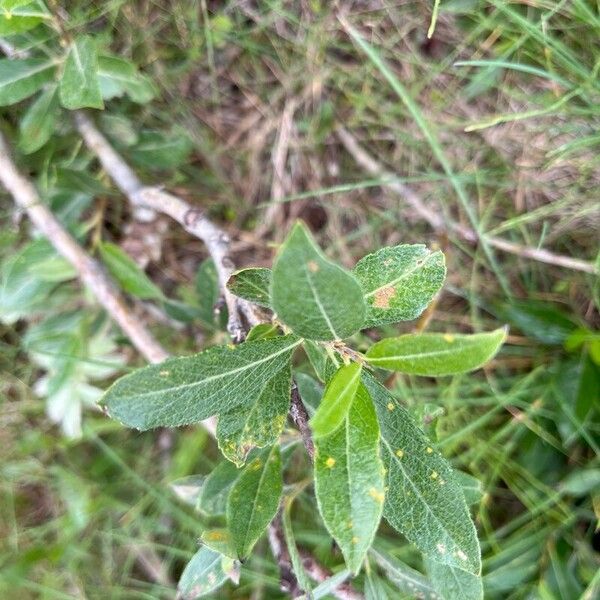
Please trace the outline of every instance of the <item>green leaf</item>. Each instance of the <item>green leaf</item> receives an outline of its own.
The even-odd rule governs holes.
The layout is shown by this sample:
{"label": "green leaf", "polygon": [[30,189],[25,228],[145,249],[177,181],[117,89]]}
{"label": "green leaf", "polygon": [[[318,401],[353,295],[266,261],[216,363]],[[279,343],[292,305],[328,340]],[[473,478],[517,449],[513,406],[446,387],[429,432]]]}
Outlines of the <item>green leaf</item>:
{"label": "green leaf", "polygon": [[123,147],[128,147],[134,145],[138,140],[138,134],[136,125],[128,118],[123,115],[118,115],[105,113],[101,113],[98,120],[102,130],[116,145]]}
{"label": "green leaf", "polygon": [[476,574],[480,572],[481,566],[479,545],[475,528],[470,516],[462,490],[449,464],[433,447],[431,443],[392,394],[367,372],[363,372],[363,380],[374,401],[380,424],[383,461],[387,471],[387,492],[384,514],[385,519],[425,554],[440,562],[468,570]]}
{"label": "green leaf", "polygon": [[446,273],[444,254],[440,251],[432,252],[423,245],[415,244],[383,248],[362,258],[352,271],[362,286],[367,307],[367,316],[364,327],[373,327],[385,324],[415,319],[420,315],[443,285]]}
{"label": "green leaf", "polygon": [[77,277],[77,272],[72,264],[61,256],[52,256],[31,266],[28,270],[33,277],[42,281],[53,282],[61,282],[70,280]]}
{"label": "green leaf", "polygon": [[131,157],[139,166],[148,168],[154,170],[164,170],[176,168],[185,162],[191,151],[193,146],[189,138],[183,130],[176,130],[170,133],[166,133],[150,131],[141,131],[139,135],[139,141],[131,150]]}
{"label": "green leaf", "polygon": [[357,392],[360,381],[361,367],[360,363],[350,363],[339,368],[330,380],[326,387],[322,400],[315,414],[309,422],[315,438],[331,434],[337,430],[345,419]]}
{"label": "green leaf", "polygon": [[554,345],[561,345],[577,329],[577,323],[566,313],[558,308],[556,304],[528,299],[524,301],[515,300],[497,308],[498,317],[519,329],[526,335],[545,344]]}
{"label": "green leaf", "polygon": [[111,56],[100,56],[98,59],[98,79],[102,97],[107,100],[127,94],[135,103],[144,104],[149,102],[155,97],[155,90],[151,81],[145,76],[138,72],[136,66],[132,63],[122,58]]}
{"label": "green leaf", "polygon": [[385,495],[383,465],[380,458],[379,439],[379,427],[374,409],[366,387],[361,384],[342,426],[331,435],[315,439],[315,492],[320,512],[328,530],[342,550],[348,568],[355,573],[359,571],[365,555],[373,540],[381,518]]}
{"label": "green leaf", "polygon": [[369,550],[369,555],[373,557],[379,566],[384,572],[387,577],[402,593],[412,597],[422,598],[428,600],[440,600],[428,579],[423,575],[396,558],[376,547]]}
{"label": "green leaf", "polygon": [[53,282],[45,281],[31,274],[31,269],[41,262],[57,255],[46,240],[37,240],[26,245],[15,254],[4,260],[0,266],[0,319],[5,323],[12,324],[24,316],[31,317],[33,313],[46,307],[47,296],[55,286]]}
{"label": "green leaf", "polygon": [[104,109],[98,78],[98,62],[95,41],[89,36],[82,36],[75,39],[71,46],[66,59],[59,89],[61,102],[64,107],[72,110],[86,107]]}
{"label": "green leaf", "polygon": [[294,372],[294,379],[303,402],[310,416],[314,415],[323,395],[323,386],[315,379],[309,375],[301,372]]}
{"label": "green leaf", "polygon": [[56,123],[59,112],[57,92],[56,86],[52,86],[40,94],[40,96],[31,105],[22,118],[19,125],[20,134],[19,139],[19,147],[23,153],[28,154],[33,153],[45,145],[55,131]]}
{"label": "green leaf", "polygon": [[471,475],[462,471],[456,470],[454,472],[456,481],[461,487],[466,502],[469,506],[480,503],[484,495],[483,486],[480,480],[477,479]]}
{"label": "green leaf", "polygon": [[40,89],[54,77],[55,65],[51,60],[38,58],[27,58],[23,59],[0,59],[0,106],[12,105],[32,95]]}
{"label": "green leaf", "polygon": [[271,338],[276,337],[280,334],[280,330],[278,326],[274,324],[268,323],[260,323],[252,327],[247,336],[245,341],[252,341],[262,339],[267,339]]}
{"label": "green leaf", "polygon": [[169,484],[170,488],[180,501],[197,508],[198,501],[206,478],[198,475],[192,475],[177,479]]}
{"label": "green leaf", "polygon": [[481,577],[462,569],[438,562],[429,557],[426,557],[425,564],[431,583],[442,599],[447,600],[483,600],[483,586]]}
{"label": "green leaf", "polygon": [[233,487],[230,493],[227,506],[227,522],[233,544],[240,559],[246,558],[277,512],[283,487],[281,458],[279,446],[275,445],[257,453],[256,457],[245,467],[244,471]]}
{"label": "green leaf", "polygon": [[10,35],[25,32],[35,27],[43,21],[50,19],[50,14],[41,0],[4,0],[4,2],[0,2],[0,35]]}
{"label": "green leaf", "polygon": [[364,322],[366,308],[360,286],[352,275],[328,260],[318,247],[304,224],[298,222],[280,249],[274,264],[271,292],[272,306],[278,317],[297,334],[310,339],[323,340],[333,340],[347,338],[359,330]]}
{"label": "green leaf", "polygon": [[409,334],[394,338],[383,339],[372,346],[366,354],[368,362],[374,366],[415,375],[430,376],[441,376],[467,372],[477,369],[496,355],[507,335],[506,327],[491,332],[468,335],[458,334]]}
{"label": "green leaf", "polygon": [[271,270],[266,268],[246,268],[234,272],[230,277],[227,283],[228,289],[235,295],[239,297],[261,306],[270,307],[269,289],[271,284],[272,274]]}
{"label": "green leaf", "polygon": [[207,323],[215,323],[215,307],[219,298],[219,287],[217,271],[213,260],[209,258],[203,261],[198,268],[196,275],[194,284],[198,299],[198,305],[202,312],[202,319]]}
{"label": "green leaf", "polygon": [[285,424],[290,404],[291,378],[291,363],[289,363],[271,377],[265,380],[261,392],[255,397],[253,402],[244,406],[243,410],[236,408],[230,411],[220,414],[217,429],[217,438],[219,447],[226,458],[239,466],[243,465],[249,452],[255,447],[263,448],[277,442]]}
{"label": "green leaf", "polygon": [[228,578],[227,570],[232,561],[219,553],[212,550],[206,547],[201,547],[186,566],[179,581],[178,588],[178,596],[185,600],[192,600],[207,595],[222,586]]}
{"label": "green leaf", "polygon": [[312,587],[303,565],[302,558],[297,547],[294,534],[291,516],[291,510],[294,498],[294,494],[285,498],[281,513],[281,519],[283,532],[286,545],[289,554],[292,567],[300,588],[305,594],[305,600],[311,600],[312,596],[311,592]]}
{"label": "green leaf", "polygon": [[303,347],[316,374],[320,381],[324,382],[329,378],[331,373],[335,371],[336,366],[331,359],[326,350],[322,345],[310,340],[305,340]]}
{"label": "green leaf", "polygon": [[200,541],[211,549],[229,558],[236,559],[237,555],[233,546],[230,532],[226,529],[222,528],[204,530],[200,536]]}
{"label": "green leaf", "polygon": [[168,359],[162,363],[142,368],[117,380],[106,392],[101,401],[111,416],[127,426],[145,430],[162,426],[171,427],[196,423],[213,415],[229,411],[236,407],[252,405],[263,391],[266,382],[282,369],[287,369],[293,350],[302,342],[297,337],[290,335],[271,339],[243,343],[236,346],[217,346],[191,356]]}
{"label": "green leaf", "polygon": [[123,290],[140,299],[161,299],[164,297],[162,292],[149,278],[141,268],[137,265],[133,259],[129,256],[117,245],[107,242],[99,243],[99,252],[108,270]]}
{"label": "green leaf", "polygon": [[200,512],[208,516],[216,516],[225,514],[227,501],[231,488],[240,476],[240,472],[233,463],[226,461],[221,461],[205,479],[200,495],[198,499],[197,507]]}

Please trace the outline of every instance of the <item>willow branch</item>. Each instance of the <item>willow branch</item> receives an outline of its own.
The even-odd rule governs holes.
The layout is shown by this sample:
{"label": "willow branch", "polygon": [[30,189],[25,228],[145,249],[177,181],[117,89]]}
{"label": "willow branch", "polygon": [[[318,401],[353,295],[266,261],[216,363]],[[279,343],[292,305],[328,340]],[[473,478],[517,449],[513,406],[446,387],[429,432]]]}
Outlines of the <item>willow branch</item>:
{"label": "willow branch", "polygon": [[216,267],[220,288],[227,306],[229,315],[228,330],[233,339],[238,342],[244,339],[244,328],[242,315],[250,325],[258,323],[250,304],[234,296],[227,288],[227,282],[234,269],[234,264],[229,255],[229,236],[209,220],[200,209],[192,207],[184,200],[157,187],[143,185],[135,173],[100,132],[86,113],[79,111],[74,114],[76,126],[86,145],[98,158],[104,169],[130,202],[137,214],[137,218],[144,220],[152,220],[154,213],[162,213],[177,221],[187,232],[203,241]]}
{"label": "willow branch", "polygon": [[[336,131],[337,137],[359,166],[368,173],[374,176],[385,180],[382,185],[392,190],[406,201],[421,219],[425,220],[437,232],[452,231],[465,241],[471,243],[476,243],[481,239],[473,229],[455,222],[447,222],[441,215],[440,211],[429,208],[415,191],[396,180],[395,174],[387,170],[364,149],[358,142],[345,128],[340,126]],[[497,237],[485,235],[485,241],[491,246],[505,252],[544,263],[592,274],[598,274],[599,270],[593,263],[554,253],[544,249],[533,248]]]}
{"label": "willow branch", "polygon": [[18,207],[26,213],[33,224],[51,243],[55,248],[76,270],[80,278],[93,292],[95,297],[119,326],[143,356],[149,361],[155,363],[168,358],[168,353],[140,322],[138,317],[132,313],[118,291],[95,260],[81,248],[77,241],[69,234],[41,200],[36,189],[30,181],[20,174],[11,158],[9,148],[3,137],[0,133],[0,180],[5,188],[9,191]]}

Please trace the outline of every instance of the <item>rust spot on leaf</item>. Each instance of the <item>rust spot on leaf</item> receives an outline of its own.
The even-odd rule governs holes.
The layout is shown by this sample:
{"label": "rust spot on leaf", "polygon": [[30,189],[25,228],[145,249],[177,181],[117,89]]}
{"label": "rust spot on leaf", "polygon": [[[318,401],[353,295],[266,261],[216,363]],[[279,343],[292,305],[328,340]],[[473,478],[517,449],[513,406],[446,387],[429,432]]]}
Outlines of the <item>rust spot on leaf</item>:
{"label": "rust spot on leaf", "polygon": [[307,264],[308,269],[312,272],[315,273],[319,271],[319,266],[316,262],[311,260]]}
{"label": "rust spot on leaf", "polygon": [[386,309],[390,308],[390,302],[392,298],[396,295],[396,288],[392,286],[388,286],[379,290],[374,294],[373,307],[377,308]]}

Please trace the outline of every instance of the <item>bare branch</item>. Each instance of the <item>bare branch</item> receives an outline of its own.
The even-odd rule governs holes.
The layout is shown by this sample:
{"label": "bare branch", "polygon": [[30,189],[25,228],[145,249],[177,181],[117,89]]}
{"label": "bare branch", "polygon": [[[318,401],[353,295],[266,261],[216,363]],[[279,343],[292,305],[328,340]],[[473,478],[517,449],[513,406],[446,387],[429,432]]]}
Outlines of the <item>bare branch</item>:
{"label": "bare branch", "polygon": [[301,397],[295,380],[292,384],[291,396],[290,415],[299,430],[306,450],[311,460],[314,460],[314,455],[315,451],[314,444],[312,437],[312,433],[309,426],[309,416]]}
{"label": "bare branch", "polygon": [[229,255],[229,236],[205,217],[202,211],[189,205],[186,201],[157,187],[144,186],[123,158],[117,153],[84,112],[78,111],[74,116],[77,128],[89,149],[97,156],[105,170],[129,200],[136,211],[148,211],[141,219],[151,220],[155,213],[163,213],[176,221],[188,232],[203,241],[216,266],[220,287],[229,312],[228,330],[234,341],[238,342],[244,340],[245,332],[242,316],[251,326],[258,322],[251,305],[230,293],[225,285],[234,269],[234,264]]}
{"label": "bare branch", "polygon": [[[422,219],[429,223],[434,230],[442,233],[449,229],[469,243],[476,243],[480,240],[476,232],[470,228],[458,223],[445,221],[438,210],[433,210],[429,208],[416,192],[397,180],[395,174],[387,170],[361,147],[355,138],[345,128],[340,126],[336,131],[337,136],[348,152],[365,171],[372,175],[385,180],[382,185],[392,190],[404,199]],[[547,250],[534,248],[511,242],[501,238],[485,235],[485,241],[491,246],[508,253],[545,263],[593,274],[598,274],[599,270],[593,263],[557,254]]]}
{"label": "bare branch", "polygon": [[297,598],[303,594],[296,576],[294,572],[290,556],[286,546],[282,528],[281,517],[282,507],[279,512],[268,527],[267,534],[270,547],[273,555],[277,562],[280,573],[280,590],[290,595],[291,598]]}
{"label": "bare branch", "polygon": [[[300,552],[305,572],[315,581],[321,583],[331,577],[332,573],[317,562],[311,554],[302,551]],[[353,588],[351,584],[346,582],[339,585],[330,593],[340,600],[363,600],[364,596]]]}
{"label": "bare branch", "polygon": [[93,292],[98,301],[118,324],[139,351],[148,361],[156,363],[168,358],[168,354],[140,322],[138,318],[130,311],[122,297],[97,262],[82,249],[76,241],[65,229],[41,200],[33,184],[19,173],[10,156],[9,146],[0,134],[0,181],[13,197],[19,208],[25,211],[36,228],[51,242],[58,252],[74,266],[80,278]]}

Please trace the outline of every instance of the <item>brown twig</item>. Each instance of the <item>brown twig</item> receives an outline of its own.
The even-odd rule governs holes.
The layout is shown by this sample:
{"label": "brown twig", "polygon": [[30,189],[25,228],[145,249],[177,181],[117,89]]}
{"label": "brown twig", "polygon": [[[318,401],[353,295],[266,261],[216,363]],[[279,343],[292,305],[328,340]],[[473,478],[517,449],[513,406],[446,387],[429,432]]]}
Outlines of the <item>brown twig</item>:
{"label": "brown twig", "polygon": [[26,212],[32,223],[52,244],[61,255],[73,265],[82,281],[93,291],[95,297],[117,323],[142,355],[149,361],[155,363],[168,358],[168,353],[140,322],[138,318],[131,312],[122,297],[96,261],[82,249],[75,239],[69,234],[41,200],[36,189],[30,181],[20,174],[11,158],[9,147],[0,133],[0,181],[13,197],[18,207]]}
{"label": "brown twig", "polygon": [[291,598],[295,598],[300,597],[303,593],[293,569],[291,559],[284,538],[281,516],[282,506],[280,510],[268,527],[267,535],[271,551],[277,562],[280,573],[280,589],[285,593],[289,594]]}
{"label": "brown twig", "polygon": [[[404,199],[422,219],[429,223],[436,232],[443,233],[450,229],[466,242],[477,244],[481,239],[476,232],[470,228],[459,223],[446,221],[441,215],[440,211],[429,208],[416,192],[404,184],[397,181],[395,174],[387,170],[360,145],[354,136],[343,127],[339,126],[336,131],[338,139],[360,167],[373,176],[383,179],[382,185],[392,190]],[[544,263],[592,274],[600,274],[599,269],[591,262],[556,254],[550,251],[526,246],[493,236],[485,235],[485,240],[489,245],[505,252]]]}
{"label": "brown twig", "polygon": [[305,448],[312,462],[313,461],[315,452],[314,443],[312,437],[312,433],[309,426],[309,416],[301,397],[295,380],[292,385],[291,395],[290,416],[298,428]]}
{"label": "brown twig", "polygon": [[[321,583],[331,577],[332,573],[317,562],[311,554],[301,551],[300,553],[305,571],[314,581]],[[363,600],[364,595],[356,591],[350,583],[344,582],[339,585],[330,593],[340,600]]]}
{"label": "brown twig", "polygon": [[74,116],[76,127],[90,150],[97,156],[106,172],[126,196],[137,213],[136,217],[140,220],[152,220],[156,212],[167,215],[176,221],[188,232],[203,241],[216,267],[220,286],[229,312],[228,330],[234,341],[243,341],[245,333],[244,320],[250,325],[255,325],[258,321],[250,304],[234,296],[227,288],[226,284],[234,269],[234,264],[229,255],[229,236],[209,220],[202,211],[189,205],[185,200],[164,191],[160,187],[144,186],[137,176],[125,161],[113,148],[96,127],[86,113],[78,110]]}

